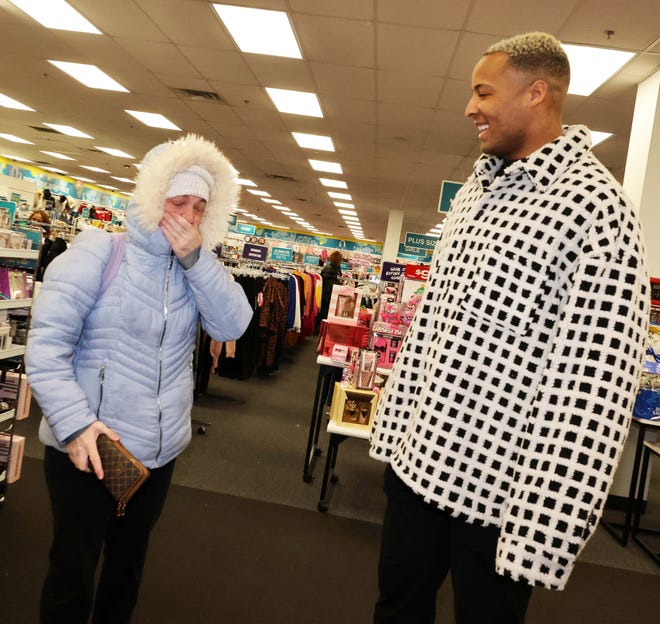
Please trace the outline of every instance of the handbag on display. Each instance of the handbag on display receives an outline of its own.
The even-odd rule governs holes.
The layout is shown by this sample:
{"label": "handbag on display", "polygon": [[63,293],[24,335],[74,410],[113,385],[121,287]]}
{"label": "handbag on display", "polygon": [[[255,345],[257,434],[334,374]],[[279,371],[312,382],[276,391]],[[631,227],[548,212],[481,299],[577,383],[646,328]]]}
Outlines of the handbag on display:
{"label": "handbag on display", "polygon": [[103,484],[117,502],[116,516],[121,518],[125,513],[126,505],[147,479],[150,474],[149,470],[138,460],[118,441],[113,441],[104,434],[100,434],[97,438],[96,442],[104,473]]}

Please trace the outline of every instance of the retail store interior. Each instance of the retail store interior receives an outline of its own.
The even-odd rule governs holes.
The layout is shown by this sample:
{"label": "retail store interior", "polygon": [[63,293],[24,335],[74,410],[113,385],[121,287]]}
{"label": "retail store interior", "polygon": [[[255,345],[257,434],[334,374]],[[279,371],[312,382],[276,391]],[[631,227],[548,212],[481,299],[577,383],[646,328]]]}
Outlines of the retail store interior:
{"label": "retail store interior", "polygon": [[[464,115],[474,63],[490,44],[515,33],[546,30],[568,45],[625,52],[615,73],[587,94],[568,93],[564,123],[586,125],[594,132],[594,153],[638,201],[647,236],[651,273],[660,277],[660,248],[650,242],[660,227],[653,200],[653,180],[639,182],[633,174],[657,164],[660,124],[650,125],[644,159],[630,145],[639,146],[639,84],[657,89],[660,69],[660,4],[644,0],[604,4],[595,0],[528,1],[360,0],[245,0],[228,5],[200,0],[70,0],[65,4],[85,19],[80,31],[71,30],[75,15],[66,13],[60,26],[44,25],[14,2],[0,0],[0,31],[3,41],[0,87],[0,197],[17,202],[15,217],[31,213],[47,187],[68,197],[75,214],[57,227],[68,243],[81,227],[120,228],[141,158],[153,146],[192,132],[214,141],[234,165],[242,188],[235,222],[224,244],[224,261],[248,280],[265,263],[285,271],[320,269],[317,261],[336,248],[344,253],[346,282],[365,298],[378,289],[383,260],[424,267],[430,257],[426,249],[405,245],[413,238],[433,241],[440,235],[447,208],[442,205],[442,182],[463,184],[480,152],[477,128]],[[332,387],[324,393],[330,353],[319,356],[319,334],[313,323],[304,323],[287,336],[277,364],[222,360],[197,381],[192,443],[178,460],[165,511],[153,534],[135,622],[357,623],[370,621],[376,596],[380,528],[385,506],[382,463],[369,458],[364,427],[340,440],[334,474],[325,472],[330,445]],[[589,542],[565,591],[535,590],[526,621],[531,624],[657,621],[660,566],[634,539],[621,540],[602,525]],[[43,448],[38,439],[39,409],[33,400],[11,432],[24,440],[21,476],[7,485],[0,511],[0,620],[10,623],[38,622],[38,592],[45,573],[52,526],[43,474]],[[247,47],[233,29],[231,8],[263,9],[283,19],[293,37],[283,52]],[[632,456],[640,427],[634,424],[612,505],[604,512],[608,527],[624,523]],[[660,461],[651,464],[643,524],[660,528]],[[66,63],[96,65],[113,83],[91,89],[69,75]],[[438,597],[437,622],[453,621],[451,587],[445,584]],[[278,97],[289,94],[304,100],[313,108],[295,112]],[[409,276],[408,293],[413,296],[419,276]],[[246,246],[264,255],[246,257]]]}

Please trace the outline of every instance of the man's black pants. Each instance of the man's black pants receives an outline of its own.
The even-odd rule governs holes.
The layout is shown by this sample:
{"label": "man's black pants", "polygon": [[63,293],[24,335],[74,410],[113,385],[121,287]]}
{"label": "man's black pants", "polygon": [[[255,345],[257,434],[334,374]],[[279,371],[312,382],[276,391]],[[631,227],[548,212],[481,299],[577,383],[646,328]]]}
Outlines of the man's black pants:
{"label": "man's black pants", "polygon": [[[78,471],[67,454],[46,446],[44,466],[53,515],[53,542],[50,553],[49,569],[42,590],[40,610],[42,624],[58,623],[77,624],[86,623],[93,605],[94,609],[92,621],[96,624],[110,623],[119,624],[129,622],[131,613],[136,603],[151,529],[155,526],[163,507],[174,468],[174,461],[160,468],[152,470],[149,478],[128,504],[125,517],[115,518],[116,503],[93,473]],[[95,573],[102,548],[104,557],[96,594],[94,590]]]}
{"label": "man's black pants", "polygon": [[532,589],[528,584],[503,577],[495,573],[495,559],[499,528],[473,525],[453,518],[435,506],[427,503],[404,484],[388,464],[384,478],[387,505],[382,532],[379,568],[379,583],[380,595],[375,608],[374,624],[432,624],[435,620],[437,591],[450,571],[452,579],[456,624],[522,624]]}

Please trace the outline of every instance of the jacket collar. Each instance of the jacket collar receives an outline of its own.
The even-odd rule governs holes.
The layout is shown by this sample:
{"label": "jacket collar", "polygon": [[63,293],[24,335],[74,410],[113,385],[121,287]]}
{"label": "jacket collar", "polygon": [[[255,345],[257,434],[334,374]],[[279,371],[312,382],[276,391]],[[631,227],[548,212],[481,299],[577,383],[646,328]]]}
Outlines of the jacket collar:
{"label": "jacket collar", "polygon": [[[553,141],[546,144],[528,156],[512,163],[508,168],[507,175],[522,172],[526,174],[534,187],[546,187],[551,185],[561,173],[591,149],[591,140],[590,133],[587,127],[582,125],[563,126],[563,134]],[[474,173],[482,188],[488,188],[492,184],[497,172],[503,164],[503,158],[484,154],[475,162]]]}

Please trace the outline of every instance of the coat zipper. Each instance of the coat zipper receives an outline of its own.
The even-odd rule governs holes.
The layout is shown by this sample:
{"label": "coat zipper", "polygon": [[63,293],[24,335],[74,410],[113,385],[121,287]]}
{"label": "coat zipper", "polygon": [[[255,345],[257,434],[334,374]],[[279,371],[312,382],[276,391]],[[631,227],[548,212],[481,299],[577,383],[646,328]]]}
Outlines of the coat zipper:
{"label": "coat zipper", "polygon": [[163,344],[168,318],[168,300],[170,276],[174,258],[173,250],[170,255],[169,263],[166,278],[164,296],[163,319],[163,324],[159,344],[159,364],[157,387],[158,425],[159,423],[159,443],[157,457],[159,457],[162,449],[162,408],[160,392],[161,388],[163,363]]}
{"label": "coat zipper", "polygon": [[101,368],[99,374],[100,383],[99,400],[97,408],[96,416],[100,421],[100,411],[103,398],[103,392],[104,382],[105,370],[107,365],[108,364],[104,363]]}

